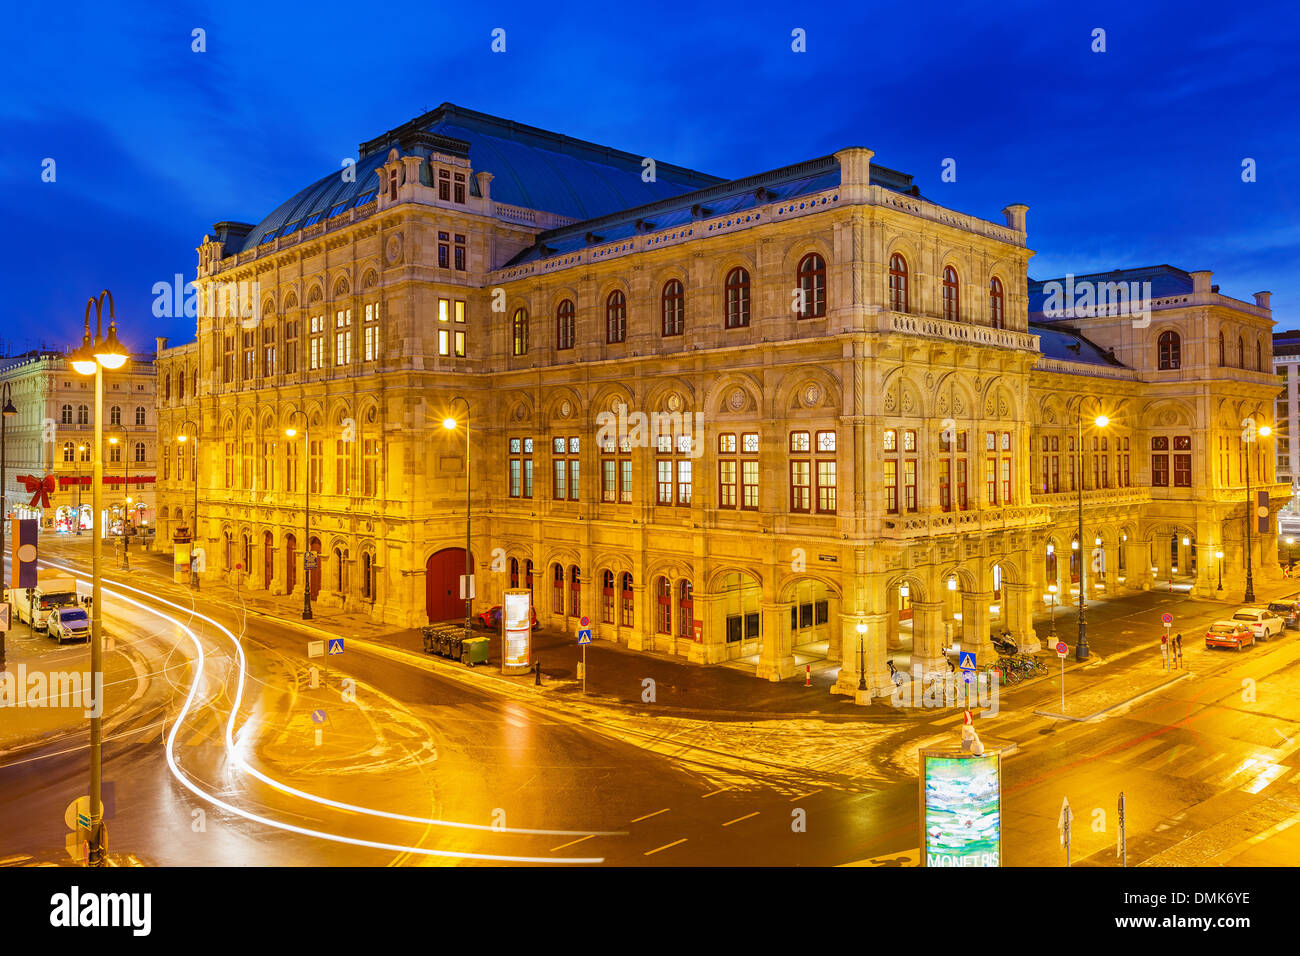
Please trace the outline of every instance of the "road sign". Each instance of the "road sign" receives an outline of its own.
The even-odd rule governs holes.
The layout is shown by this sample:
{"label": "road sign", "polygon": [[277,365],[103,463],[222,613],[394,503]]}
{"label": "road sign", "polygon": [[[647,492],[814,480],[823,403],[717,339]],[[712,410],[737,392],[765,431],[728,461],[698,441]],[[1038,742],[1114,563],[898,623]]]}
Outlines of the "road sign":
{"label": "road sign", "polygon": [[1169,613],[1162,614],[1162,623],[1166,626],[1170,626],[1173,622],[1173,615]]}
{"label": "road sign", "polygon": [[583,628],[587,628],[590,623],[589,617],[584,616],[580,618],[580,623]]}
{"label": "road sign", "polygon": [[308,643],[308,654],[309,658],[315,658],[325,656],[325,641],[312,641]]}
{"label": "road sign", "polygon": [[80,828],[88,830],[90,825],[90,796],[82,796],[71,802],[65,812],[65,823],[68,828],[75,831]]}
{"label": "road sign", "polygon": [[962,651],[959,656],[959,665],[962,670],[972,670],[976,669],[976,656],[974,652]]}
{"label": "road sign", "polygon": [[315,709],[312,713],[312,719],[315,724],[323,724],[326,719],[326,712],[322,709]]}
{"label": "road sign", "polygon": [[339,638],[329,640],[328,653],[330,655],[336,655],[344,653],[344,639]]}
{"label": "road sign", "polygon": [[579,645],[588,645],[592,643],[591,631],[590,628],[584,628],[579,630],[578,635],[578,641]]}
{"label": "road sign", "polygon": [[1064,658],[1067,656],[1068,648],[1064,642],[1058,642],[1055,646],[1055,650],[1059,657]]}

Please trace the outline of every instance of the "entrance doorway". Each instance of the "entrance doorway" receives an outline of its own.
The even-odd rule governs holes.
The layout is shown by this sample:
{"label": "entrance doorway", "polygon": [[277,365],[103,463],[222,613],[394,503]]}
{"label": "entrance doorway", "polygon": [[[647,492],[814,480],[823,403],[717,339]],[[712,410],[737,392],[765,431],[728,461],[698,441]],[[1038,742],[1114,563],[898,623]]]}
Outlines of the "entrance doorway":
{"label": "entrance doorway", "polygon": [[464,619],[465,603],[460,597],[460,578],[465,573],[466,561],[464,548],[448,548],[433,554],[426,563],[426,616],[430,622]]}

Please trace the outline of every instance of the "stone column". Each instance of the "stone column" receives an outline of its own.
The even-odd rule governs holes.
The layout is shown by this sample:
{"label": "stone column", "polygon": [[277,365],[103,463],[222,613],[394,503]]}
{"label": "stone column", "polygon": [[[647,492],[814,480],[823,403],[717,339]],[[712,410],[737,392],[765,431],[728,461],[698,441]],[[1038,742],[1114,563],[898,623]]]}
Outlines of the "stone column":
{"label": "stone column", "polygon": [[1034,653],[1042,648],[1034,629],[1032,618],[1034,603],[1037,599],[1037,591],[1033,585],[1004,583],[1003,587],[1005,592],[1004,613],[1006,624],[1021,651],[1025,653]]}
{"label": "stone column", "polygon": [[864,617],[868,627],[865,639],[865,661],[868,689],[865,696],[859,693],[855,702],[859,704],[869,703],[872,697],[891,697],[895,689],[887,664],[886,641],[886,622],[888,614],[869,614]]}
{"label": "stone column", "polygon": [[981,668],[986,663],[996,661],[998,655],[992,643],[990,635],[990,617],[988,608],[992,598],[992,591],[962,593],[962,652],[975,651],[977,658],[977,662]]}
{"label": "stone column", "polygon": [[859,681],[858,660],[859,636],[856,630],[856,626],[860,619],[856,615],[844,614],[839,618],[841,668],[836,682],[831,689],[832,694],[856,696]]}
{"label": "stone column", "polygon": [[760,602],[760,614],[762,642],[757,674],[758,678],[776,682],[794,675],[796,670],[792,649],[792,639],[787,625],[790,603]]}
{"label": "stone column", "polygon": [[913,612],[913,635],[912,672],[924,676],[934,672],[947,673],[947,668],[942,651],[944,633],[943,606],[941,602],[930,602],[924,603],[914,602],[912,606]]}
{"label": "stone column", "polygon": [[899,635],[899,629],[898,612],[892,609],[886,615],[885,627],[886,631],[886,650],[894,650],[901,647],[901,641]]}

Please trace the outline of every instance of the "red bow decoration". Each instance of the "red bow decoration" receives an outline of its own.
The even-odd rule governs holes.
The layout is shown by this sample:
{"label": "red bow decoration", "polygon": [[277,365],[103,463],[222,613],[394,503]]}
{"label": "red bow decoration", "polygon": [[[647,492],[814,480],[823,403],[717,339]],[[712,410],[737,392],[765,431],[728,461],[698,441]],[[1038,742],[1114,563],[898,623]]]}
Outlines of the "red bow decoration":
{"label": "red bow decoration", "polygon": [[31,475],[21,475],[16,478],[25,484],[27,492],[34,493],[29,506],[35,507],[39,503],[42,508],[50,508],[49,493],[56,491],[56,481],[53,475],[48,475],[41,479]]}

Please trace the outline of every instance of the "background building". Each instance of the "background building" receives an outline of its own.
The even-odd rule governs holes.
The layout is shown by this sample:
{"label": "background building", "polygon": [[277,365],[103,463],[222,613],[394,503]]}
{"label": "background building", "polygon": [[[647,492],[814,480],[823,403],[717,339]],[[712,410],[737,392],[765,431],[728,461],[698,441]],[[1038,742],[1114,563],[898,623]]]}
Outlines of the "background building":
{"label": "background building", "polygon": [[[322,555],[310,582],[317,599],[403,625],[461,616],[457,579],[464,567],[466,406],[472,445],[472,554],[482,604],[498,603],[505,587],[530,587],[543,625],[570,628],[589,615],[599,637],[704,662],[751,660],[760,678],[790,676],[798,653],[842,662],[837,692],[857,688],[860,654],[873,689],[890,687],[885,652],[907,648],[922,669],[943,667],[942,646],[955,638],[989,656],[993,626],[1034,644],[1031,616],[1053,581],[1064,596],[1088,559],[1090,585],[1105,593],[1162,584],[1215,592],[1218,548],[1226,587],[1240,591],[1244,558],[1246,453],[1254,451],[1255,490],[1271,491],[1273,454],[1238,441],[1244,416],[1272,422],[1268,294],[1251,304],[1221,296],[1204,274],[1164,266],[1122,274],[1154,285],[1148,325],[1116,314],[1047,315],[1042,284],[1027,280],[1026,206],[1009,204],[996,224],[927,201],[907,175],[872,163],[873,152],[859,147],[730,182],[446,104],[361,146],[353,182],[336,173],[304,189],[256,225],[222,221],[199,247],[197,341],[158,353],[160,524],[169,535],[192,519],[195,468],[176,462],[181,431],[198,429],[198,533],[216,571],[280,594],[303,587],[302,550]],[[1255,535],[1256,581],[1278,574],[1268,540]],[[1084,487],[1084,536],[1077,541],[1077,481]],[[1079,431],[1080,414],[1114,423]]]}
{"label": "background building", "polygon": [[[39,519],[42,531],[61,533],[76,532],[78,520],[85,531],[91,527],[91,477],[94,434],[94,379],[75,373],[62,351],[36,350],[0,361],[0,381],[9,381],[17,414],[7,425],[6,500],[10,516]],[[105,530],[111,534],[120,534],[123,515],[133,510],[138,529],[152,521],[154,504],[154,459],[156,439],[155,376],[151,358],[134,354],[121,369],[105,373],[104,420]]]}

